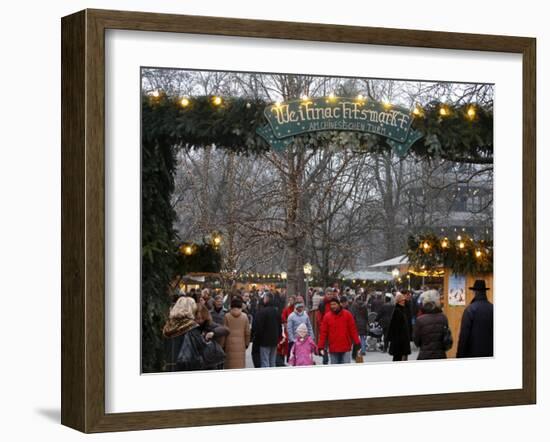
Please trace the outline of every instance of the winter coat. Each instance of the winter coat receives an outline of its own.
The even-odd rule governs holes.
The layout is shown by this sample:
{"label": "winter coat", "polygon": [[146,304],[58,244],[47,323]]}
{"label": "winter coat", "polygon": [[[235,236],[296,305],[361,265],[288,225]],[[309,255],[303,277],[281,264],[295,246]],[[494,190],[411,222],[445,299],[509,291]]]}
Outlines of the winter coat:
{"label": "winter coat", "polygon": [[311,310],[317,310],[322,299],[322,296],[319,294],[317,293],[313,295],[312,300],[312,306]]}
{"label": "winter coat", "polygon": [[166,342],[165,348],[166,360],[165,371],[176,371],[177,358],[186,333],[191,330],[198,327],[198,325],[194,320],[186,318],[169,318],[163,329],[163,334],[166,339],[165,344]]}
{"label": "winter coat", "polygon": [[474,298],[469,306],[464,311],[462,319],[457,352],[457,358],[476,357],[493,357],[493,304],[488,301],[486,294],[478,293]]}
{"label": "winter coat", "polygon": [[393,313],[394,307],[390,302],[386,302],[388,303],[383,304],[378,313],[376,320],[382,327],[385,330],[387,330],[390,324]]}
{"label": "winter coat", "polygon": [[248,317],[239,308],[233,308],[224,316],[224,326],[229,329],[229,335],[225,338],[224,347],[226,354],[224,368],[232,369],[237,368],[245,368],[245,356],[246,350],[250,342],[250,329]]}
{"label": "winter coat", "polygon": [[352,344],[360,345],[360,341],[352,314],[348,311],[342,308],[338,313],[334,313],[330,310],[325,313],[321,326],[320,336],[318,346],[319,348],[323,349],[325,345],[326,341],[328,341],[329,352],[334,353],[338,353],[351,351]]}
{"label": "winter coat", "polygon": [[279,310],[271,303],[266,304],[257,311],[253,325],[254,343],[259,346],[270,347],[276,347],[282,334],[281,319],[281,315]]}
{"label": "winter coat", "polygon": [[394,308],[388,330],[389,354],[393,356],[402,356],[411,354],[409,326],[408,321],[408,317],[406,311],[406,307],[396,304]]}
{"label": "winter coat", "polygon": [[446,358],[446,352],[443,345],[444,330],[448,325],[448,321],[446,317],[439,308],[426,306],[423,310],[423,315],[417,319],[414,328],[414,341],[419,350],[418,360],[430,359],[442,359]]}
{"label": "winter coat", "polygon": [[372,297],[374,298],[371,298],[370,310],[373,312],[378,313],[381,311],[383,306],[385,305],[383,300],[381,298],[377,297]]}
{"label": "winter coat", "polygon": [[297,339],[296,332],[299,325],[303,323],[307,326],[309,336],[314,337],[312,325],[309,318],[308,313],[303,310],[301,314],[294,310],[289,316],[287,320],[287,333],[289,342],[293,342]]}
{"label": "winter coat", "polygon": [[313,365],[313,355],[316,351],[317,348],[311,336],[307,336],[305,339],[298,338],[293,345],[290,353],[289,364],[293,366],[304,366]]}
{"label": "winter coat", "polygon": [[210,310],[210,314],[212,318],[212,321],[220,325],[224,325],[224,317],[227,312],[227,310],[223,308],[223,305],[222,308],[218,311],[216,311],[215,307]]}
{"label": "winter coat", "polygon": [[366,303],[360,299],[356,299],[352,304],[350,310],[354,318],[356,325],[359,336],[366,336],[368,332],[368,311]]}

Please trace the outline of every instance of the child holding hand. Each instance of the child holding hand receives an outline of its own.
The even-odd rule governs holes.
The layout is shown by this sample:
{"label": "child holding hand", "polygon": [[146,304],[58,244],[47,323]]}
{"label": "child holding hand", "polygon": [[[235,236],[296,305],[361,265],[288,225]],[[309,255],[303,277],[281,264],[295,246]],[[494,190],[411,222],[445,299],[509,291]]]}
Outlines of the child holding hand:
{"label": "child holding hand", "polygon": [[293,366],[305,366],[314,365],[313,355],[316,351],[317,347],[311,336],[309,336],[307,327],[305,323],[303,323],[298,326],[296,331],[297,337],[292,348],[290,353],[289,364]]}

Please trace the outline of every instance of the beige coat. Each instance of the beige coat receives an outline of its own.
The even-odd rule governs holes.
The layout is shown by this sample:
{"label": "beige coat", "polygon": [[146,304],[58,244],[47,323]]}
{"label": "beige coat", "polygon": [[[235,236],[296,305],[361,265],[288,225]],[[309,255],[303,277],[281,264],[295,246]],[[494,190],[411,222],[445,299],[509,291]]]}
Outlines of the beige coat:
{"label": "beige coat", "polygon": [[228,369],[245,368],[245,353],[250,341],[250,326],[248,318],[246,314],[242,313],[241,309],[233,308],[224,316],[224,326],[229,329],[229,335],[225,338],[224,347],[226,354],[224,368]]}

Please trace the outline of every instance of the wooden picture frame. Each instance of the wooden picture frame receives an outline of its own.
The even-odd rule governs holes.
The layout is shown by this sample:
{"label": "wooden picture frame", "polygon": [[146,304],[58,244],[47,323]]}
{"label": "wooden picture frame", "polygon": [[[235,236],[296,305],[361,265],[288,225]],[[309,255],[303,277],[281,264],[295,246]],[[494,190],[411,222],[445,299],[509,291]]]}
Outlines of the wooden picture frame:
{"label": "wooden picture frame", "polygon": [[[62,18],[62,405],[61,420],[63,424],[84,432],[99,432],[332,417],[529,404],[536,402],[536,71],[536,40],[532,38],[314,24],[98,10],[86,10]],[[503,52],[521,54],[523,70],[523,296],[523,385],[520,389],[341,400],[295,403],[110,414],[105,412],[105,97],[105,32],[112,29],[166,32],[383,45],[409,47]]]}

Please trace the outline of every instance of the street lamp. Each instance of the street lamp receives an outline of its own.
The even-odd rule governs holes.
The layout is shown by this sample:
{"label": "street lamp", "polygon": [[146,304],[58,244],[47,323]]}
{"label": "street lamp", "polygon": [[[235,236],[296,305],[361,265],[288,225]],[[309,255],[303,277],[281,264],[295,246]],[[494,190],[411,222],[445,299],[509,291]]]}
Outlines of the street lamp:
{"label": "street lamp", "polygon": [[309,285],[309,277],[311,274],[313,269],[311,264],[310,263],[306,263],[303,268],[304,274],[305,275],[306,287],[304,297],[306,300],[306,302],[308,298],[307,293],[308,295]]}
{"label": "street lamp", "polygon": [[285,290],[288,290],[287,281],[287,272],[284,272],[284,271],[280,273],[280,277],[285,281]]}
{"label": "street lamp", "polygon": [[214,234],[212,238],[212,242],[213,244],[216,248],[220,246],[222,242],[222,238],[221,235],[216,233],[217,234]]}

